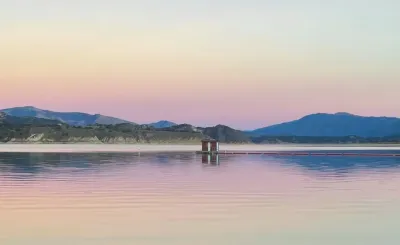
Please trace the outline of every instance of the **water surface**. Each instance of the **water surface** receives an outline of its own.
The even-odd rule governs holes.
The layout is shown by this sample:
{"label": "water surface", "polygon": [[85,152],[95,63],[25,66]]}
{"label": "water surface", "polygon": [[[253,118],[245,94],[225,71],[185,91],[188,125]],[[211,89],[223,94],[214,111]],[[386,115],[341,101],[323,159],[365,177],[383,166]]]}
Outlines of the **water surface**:
{"label": "water surface", "polygon": [[285,245],[332,244],[389,245],[400,244],[400,158],[301,156],[293,157],[253,156],[221,156],[213,162],[192,153],[144,153],[140,155],[133,153],[0,153],[0,244],[61,244],[117,244],[152,244],[218,245],[231,244],[281,244]]}

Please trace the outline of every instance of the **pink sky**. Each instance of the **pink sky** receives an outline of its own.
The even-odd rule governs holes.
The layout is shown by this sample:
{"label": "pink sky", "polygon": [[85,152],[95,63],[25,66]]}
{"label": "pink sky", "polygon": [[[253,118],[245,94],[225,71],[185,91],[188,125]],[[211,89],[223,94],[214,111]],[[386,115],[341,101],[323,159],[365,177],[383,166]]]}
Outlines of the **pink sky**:
{"label": "pink sky", "polygon": [[[352,5],[339,1],[331,6],[324,7],[306,3],[302,6],[286,4],[268,5],[251,1],[246,5],[231,4],[225,5],[220,2],[214,5],[206,6],[199,1],[182,5],[174,0],[161,11],[153,5],[142,3],[132,7],[130,1],[120,1],[121,5],[106,3],[94,5],[53,2],[39,6],[22,6],[6,5],[0,12],[6,21],[1,24],[0,44],[2,48],[0,58],[0,108],[30,105],[56,111],[77,111],[115,116],[141,123],[164,120],[201,125],[224,124],[243,129],[255,128],[298,118],[310,113],[343,111],[363,115],[400,116],[398,94],[400,90],[400,51],[399,47],[400,39],[395,23],[400,23],[396,10],[397,4],[373,4],[352,9]],[[224,15],[215,14],[224,9]]]}

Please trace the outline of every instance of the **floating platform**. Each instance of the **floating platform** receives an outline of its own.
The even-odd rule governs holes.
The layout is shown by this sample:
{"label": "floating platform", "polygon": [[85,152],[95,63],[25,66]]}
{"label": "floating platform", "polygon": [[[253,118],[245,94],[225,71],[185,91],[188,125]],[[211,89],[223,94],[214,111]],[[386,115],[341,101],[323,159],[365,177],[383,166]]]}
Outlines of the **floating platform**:
{"label": "floating platform", "polygon": [[287,151],[263,152],[257,151],[201,151],[197,151],[196,154],[225,155],[259,155],[282,156],[342,156],[375,157],[400,157],[400,153],[381,153],[373,152],[375,153],[369,152],[311,152],[295,151],[291,152]]}

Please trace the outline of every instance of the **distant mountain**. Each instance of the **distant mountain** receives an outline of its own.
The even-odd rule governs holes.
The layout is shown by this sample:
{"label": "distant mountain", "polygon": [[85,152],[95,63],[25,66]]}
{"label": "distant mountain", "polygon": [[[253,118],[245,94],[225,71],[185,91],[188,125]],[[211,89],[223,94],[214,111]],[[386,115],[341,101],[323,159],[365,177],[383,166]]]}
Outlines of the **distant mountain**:
{"label": "distant mountain", "polygon": [[20,117],[33,117],[46,119],[57,120],[70,125],[79,126],[83,126],[97,124],[109,124],[113,125],[123,123],[133,123],[128,121],[117,118],[102,115],[98,114],[93,115],[85,113],[77,112],[57,112],[46,110],[41,109],[30,106],[26,106],[24,107],[17,107],[0,110],[0,111],[5,113],[11,116]]}
{"label": "distant mountain", "polygon": [[146,125],[153,126],[155,128],[166,128],[177,125],[176,123],[170,121],[164,120],[159,121],[154,123],[152,123]]}
{"label": "distant mountain", "polygon": [[252,137],[252,142],[256,144],[313,144],[317,145],[324,144],[400,144],[400,135],[391,135],[393,136],[375,137],[370,137],[348,136],[260,136]]}
{"label": "distant mountain", "polygon": [[222,143],[251,143],[249,136],[247,136],[244,132],[237,130],[234,129],[224,125],[216,125],[218,126],[203,128],[202,130],[203,134],[208,136],[221,142]]}
{"label": "distant mountain", "polygon": [[400,119],[392,117],[365,117],[342,112],[333,114],[321,113],[308,115],[295,121],[287,122],[271,126],[258,129],[247,133],[248,135],[257,136],[261,136],[265,135],[272,136],[334,136],[332,137],[345,136],[376,137],[380,137],[400,134]]}
{"label": "distant mountain", "polygon": [[19,117],[11,116],[3,112],[0,112],[0,124],[4,124],[16,126],[27,125],[36,125],[34,126],[43,125],[57,125],[62,124],[60,121],[56,120],[40,118],[32,117]]}

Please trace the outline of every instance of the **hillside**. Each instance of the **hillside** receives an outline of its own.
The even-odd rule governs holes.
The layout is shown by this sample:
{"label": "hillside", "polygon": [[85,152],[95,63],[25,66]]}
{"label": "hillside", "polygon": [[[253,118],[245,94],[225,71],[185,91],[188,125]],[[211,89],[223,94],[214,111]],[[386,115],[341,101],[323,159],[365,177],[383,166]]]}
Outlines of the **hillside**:
{"label": "hillside", "polygon": [[210,136],[210,137],[219,141],[222,143],[251,143],[251,141],[249,137],[243,132],[238,130],[236,130],[224,125],[218,125],[213,127],[209,127],[202,129],[203,134]]}
{"label": "hillside", "polygon": [[202,129],[189,124],[178,124],[180,125],[176,125],[166,128],[159,129],[161,130],[168,131],[185,132],[202,132]]}
{"label": "hillside", "polygon": [[163,131],[158,131],[153,128],[129,124],[107,125],[95,125],[83,127],[75,126],[70,126],[65,124],[51,125],[32,125],[0,124],[0,141],[4,143],[104,143],[113,144],[118,143],[122,144],[149,143],[156,143],[154,144],[167,143],[171,144],[178,143],[186,143],[184,144],[194,143],[198,144],[201,139],[206,138],[202,133]]}
{"label": "hillside", "polygon": [[155,128],[166,128],[177,125],[176,123],[170,121],[162,120],[154,123],[146,124],[150,126],[151,126]]}
{"label": "hillside", "polygon": [[378,137],[394,135],[400,135],[400,119],[391,117],[366,117],[354,115],[346,113],[339,113],[333,114],[319,113],[309,115],[294,121],[284,123],[262,128],[247,133],[252,136],[260,136],[264,135],[273,136],[330,136],[334,137],[355,135],[361,137]]}
{"label": "hillside", "polygon": [[[187,124],[177,125],[166,128],[156,128],[146,125],[135,125],[130,123],[126,123],[111,125],[96,124],[88,126],[73,126],[53,120],[31,117],[18,117],[10,116],[4,113],[0,113],[0,142],[7,143],[81,143],[132,144],[139,143],[160,144],[164,143],[169,144],[198,144],[203,139],[211,138],[209,134],[215,134],[212,132],[219,132],[216,136],[220,138],[222,142],[239,143],[243,142],[243,140],[234,135],[234,137],[230,134],[235,133],[240,135],[240,133],[225,126],[220,125],[214,128],[213,127],[203,130]],[[221,127],[225,130],[220,131]]]}
{"label": "hillside", "polygon": [[102,115],[98,114],[93,115],[85,113],[77,112],[57,112],[46,110],[41,109],[30,106],[24,107],[17,107],[0,110],[3,112],[11,116],[20,117],[33,117],[46,119],[57,120],[64,123],[71,125],[78,126],[83,126],[97,124],[109,124],[132,123],[131,122],[117,118]]}
{"label": "hillside", "polygon": [[19,117],[11,116],[3,112],[0,112],[0,126],[1,124],[12,125],[55,125],[62,124],[60,121],[48,119],[32,117]]}

